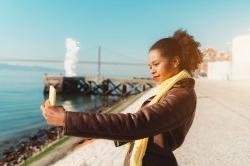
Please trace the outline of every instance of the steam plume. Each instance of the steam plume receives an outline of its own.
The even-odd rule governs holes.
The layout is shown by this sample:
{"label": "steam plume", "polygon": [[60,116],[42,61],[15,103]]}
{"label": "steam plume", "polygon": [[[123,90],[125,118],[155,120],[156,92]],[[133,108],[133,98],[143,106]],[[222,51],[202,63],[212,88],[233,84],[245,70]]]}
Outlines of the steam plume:
{"label": "steam plume", "polygon": [[79,44],[80,43],[71,38],[66,38],[65,42],[66,50],[65,60],[64,62],[65,76],[70,77],[76,76],[77,74],[77,70],[78,54],[80,49]]}

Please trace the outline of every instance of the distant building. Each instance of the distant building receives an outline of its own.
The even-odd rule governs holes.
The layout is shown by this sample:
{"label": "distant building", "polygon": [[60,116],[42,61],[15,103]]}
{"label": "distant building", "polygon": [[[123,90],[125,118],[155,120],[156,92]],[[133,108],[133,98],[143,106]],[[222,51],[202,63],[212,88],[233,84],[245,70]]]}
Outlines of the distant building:
{"label": "distant building", "polygon": [[250,67],[250,35],[241,35],[243,36],[238,36],[233,39],[232,46],[232,70],[231,72],[233,81],[234,80],[250,80],[250,73],[249,75]]}
{"label": "distant building", "polygon": [[208,64],[208,68],[207,77],[208,79],[217,80],[229,80],[230,78],[230,62],[228,61],[216,61],[214,62],[209,62]]}
{"label": "distant building", "polygon": [[199,70],[199,75],[202,76],[207,76],[208,79],[224,80],[228,80],[229,79],[230,71],[230,54],[227,52],[218,52],[216,49],[212,48],[206,48],[202,50],[203,56],[203,63],[200,65]]}

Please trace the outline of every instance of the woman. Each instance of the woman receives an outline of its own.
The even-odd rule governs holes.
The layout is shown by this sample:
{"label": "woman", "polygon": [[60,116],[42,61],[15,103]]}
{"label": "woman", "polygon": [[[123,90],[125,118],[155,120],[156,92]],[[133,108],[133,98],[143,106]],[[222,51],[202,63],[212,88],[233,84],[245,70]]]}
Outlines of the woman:
{"label": "woman", "polygon": [[67,112],[61,107],[51,107],[47,100],[41,107],[44,116],[48,124],[59,126],[64,126],[66,135],[78,136],[94,138],[101,138],[119,141],[115,144],[120,145],[129,141],[127,154],[123,165],[138,166],[173,166],[177,164],[173,151],[182,144],[188,131],[193,121],[196,107],[196,95],[194,89],[194,85],[195,81],[192,77],[192,73],[197,69],[202,60],[201,53],[198,48],[200,44],[184,31],[178,29],[172,37],[162,39],[156,42],[150,49],[148,62],[153,80],[159,85],[159,90],[157,94],[151,97],[143,103],[140,110],[133,114],[121,114],[123,113],[113,114],[87,113],[83,112]]}

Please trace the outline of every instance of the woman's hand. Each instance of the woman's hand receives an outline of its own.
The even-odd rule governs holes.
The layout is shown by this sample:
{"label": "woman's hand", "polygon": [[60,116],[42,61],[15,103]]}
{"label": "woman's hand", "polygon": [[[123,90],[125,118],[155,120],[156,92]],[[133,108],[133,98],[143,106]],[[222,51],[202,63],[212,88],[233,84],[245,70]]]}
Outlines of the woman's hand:
{"label": "woman's hand", "polygon": [[51,106],[49,102],[49,100],[46,100],[44,104],[41,105],[41,108],[43,116],[49,125],[58,126],[65,126],[65,120],[66,114],[64,108],[61,106]]}

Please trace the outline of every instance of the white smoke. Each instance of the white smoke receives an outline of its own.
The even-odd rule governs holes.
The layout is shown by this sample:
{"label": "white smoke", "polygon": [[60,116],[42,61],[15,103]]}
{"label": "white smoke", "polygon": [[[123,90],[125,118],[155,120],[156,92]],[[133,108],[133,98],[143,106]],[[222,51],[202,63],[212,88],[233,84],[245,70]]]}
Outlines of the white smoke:
{"label": "white smoke", "polygon": [[76,68],[77,70],[78,56],[79,51],[80,49],[79,44],[80,43],[75,40],[71,38],[66,38],[65,42],[66,50],[65,60],[64,62],[65,76],[70,77],[76,76],[77,75]]}

